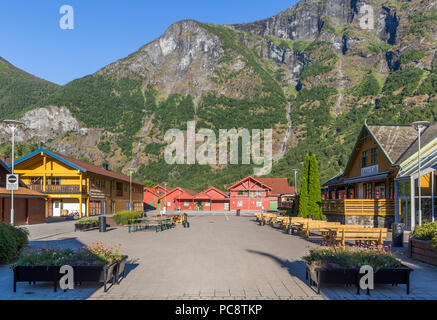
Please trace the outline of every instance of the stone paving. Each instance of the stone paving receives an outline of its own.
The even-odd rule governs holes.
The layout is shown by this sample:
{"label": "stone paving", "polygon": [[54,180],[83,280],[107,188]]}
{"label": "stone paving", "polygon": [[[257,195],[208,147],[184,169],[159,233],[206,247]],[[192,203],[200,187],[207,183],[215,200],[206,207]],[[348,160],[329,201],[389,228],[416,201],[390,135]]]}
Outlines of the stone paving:
{"label": "stone paving", "polygon": [[355,295],[355,289],[342,286],[334,286],[322,287],[320,296],[309,286],[305,279],[305,264],[299,259],[312,248],[317,245],[317,241],[307,241],[298,236],[287,235],[280,230],[268,226],[260,227],[252,217],[218,213],[189,217],[190,228],[177,227],[163,232],[146,231],[129,233],[123,228],[111,228],[107,233],[100,233],[96,230],[84,232],[73,232],[73,221],[28,226],[30,233],[30,245],[39,247],[44,246],[78,247],[100,241],[109,246],[120,244],[123,253],[129,255],[128,275],[119,285],[114,285],[107,293],[103,293],[103,287],[96,284],[84,284],[66,292],[60,290],[54,292],[51,284],[38,283],[34,286],[27,283],[17,283],[17,293],[12,292],[12,271],[6,266],[0,266],[0,299],[27,299],[31,300],[46,299],[151,299],[196,300],[203,299],[224,300],[245,299],[256,300],[281,299],[308,300],[331,299],[437,299],[437,268],[410,260],[406,256],[405,249],[396,250],[396,255],[413,268],[411,294],[407,296],[405,286],[393,287],[389,285],[377,286],[369,296],[365,294]]}

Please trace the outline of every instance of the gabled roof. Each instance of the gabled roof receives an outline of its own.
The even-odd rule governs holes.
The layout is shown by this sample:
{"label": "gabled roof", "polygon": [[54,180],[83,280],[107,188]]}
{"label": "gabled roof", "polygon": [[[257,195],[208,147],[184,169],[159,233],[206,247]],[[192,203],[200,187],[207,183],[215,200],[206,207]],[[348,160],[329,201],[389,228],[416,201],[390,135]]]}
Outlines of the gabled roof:
{"label": "gabled roof", "polygon": [[263,185],[263,187],[267,187],[266,188],[271,190],[272,189],[269,185],[265,184],[257,179],[259,179],[260,178],[255,178],[251,176],[248,176],[235,183],[231,186],[226,189],[229,190],[230,190],[239,185],[247,181],[248,180],[252,180],[259,184],[259,185]]}
{"label": "gabled roof", "polygon": [[155,189],[147,187],[144,187],[144,191],[146,191],[146,190],[156,196],[160,196],[160,195]]}
{"label": "gabled roof", "polygon": [[374,138],[376,142],[381,148],[385,154],[392,165],[397,164],[399,159],[417,138],[417,131],[410,125],[388,125],[366,124],[365,126],[368,128],[370,133]]}
{"label": "gabled roof", "polygon": [[271,193],[280,195],[283,194],[295,194],[295,189],[293,186],[289,186],[288,179],[286,178],[255,178],[259,181],[264,183],[264,185],[267,185],[271,187]]}
{"label": "gabled roof", "polygon": [[163,199],[161,198],[167,197],[171,194],[178,190],[187,194],[192,198],[198,193],[194,191],[193,190],[179,187],[176,187],[171,190],[166,193],[168,194],[161,195],[159,199]]}
{"label": "gabled roof", "polygon": [[217,188],[213,186],[212,186],[202,192],[208,193],[210,191],[215,191],[223,196],[223,197],[228,198],[229,196],[229,195]]}
{"label": "gabled roof", "polygon": [[[422,148],[432,141],[436,138],[437,138],[437,122],[432,125],[431,125],[427,128],[421,133],[421,146]],[[413,154],[418,152],[418,145],[417,132],[418,131],[414,130],[414,136],[415,140],[414,141],[405,151],[398,160],[397,163],[401,164],[403,162],[413,155]]]}
{"label": "gabled roof", "polygon": [[[98,166],[76,159],[54,152],[48,150],[41,148],[15,161],[15,164],[18,164],[35,156],[41,153],[44,153],[49,156],[69,166],[82,172],[89,172],[103,176],[124,181],[129,183],[130,179],[129,176],[120,173],[107,170],[102,167]],[[132,184],[144,185],[139,182],[132,179]],[[7,165],[11,168],[11,163]]]}
{"label": "gabled roof", "polygon": [[[7,173],[5,174],[10,174],[12,173],[11,170],[6,163],[4,163],[1,159],[0,162],[1,167],[3,167]],[[27,186],[19,177],[19,186],[26,188],[27,188]]]}

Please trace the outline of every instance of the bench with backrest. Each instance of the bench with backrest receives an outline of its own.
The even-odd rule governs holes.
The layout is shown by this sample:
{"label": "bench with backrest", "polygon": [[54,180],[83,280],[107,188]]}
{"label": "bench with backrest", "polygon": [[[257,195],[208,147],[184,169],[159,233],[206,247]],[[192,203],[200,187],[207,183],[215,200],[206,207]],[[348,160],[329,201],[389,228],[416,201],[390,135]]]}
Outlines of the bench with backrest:
{"label": "bench with backrest", "polygon": [[337,226],[331,226],[325,229],[322,229],[321,232],[323,240],[322,244],[327,245],[332,245],[336,242],[335,238],[337,234],[338,230],[344,229],[351,230],[359,230],[364,229],[364,226],[360,225],[339,225]]}
{"label": "bench with backrest", "polygon": [[356,244],[374,244],[383,245],[384,241],[387,236],[387,228],[369,228],[361,227],[363,228],[355,227],[351,227],[345,226],[341,228],[336,228],[329,230],[327,238],[330,244],[338,244],[345,248],[346,241],[355,241]]}

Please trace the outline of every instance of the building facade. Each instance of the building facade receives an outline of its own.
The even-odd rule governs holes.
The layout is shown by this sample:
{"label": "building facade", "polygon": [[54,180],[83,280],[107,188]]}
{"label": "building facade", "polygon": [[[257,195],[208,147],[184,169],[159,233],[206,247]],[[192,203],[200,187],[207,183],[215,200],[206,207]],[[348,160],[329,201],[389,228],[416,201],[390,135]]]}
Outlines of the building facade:
{"label": "building facade", "polygon": [[411,125],[372,125],[365,123],[359,135],[344,172],[331,179],[323,185],[323,191],[322,209],[328,220],[341,222],[347,224],[359,224],[369,226],[390,227],[395,220],[395,181],[400,169],[400,164],[405,153],[417,139],[417,131]]}
{"label": "building facade", "polygon": [[[77,214],[81,217],[112,214],[125,210],[143,211],[143,185],[121,173],[114,172],[98,166],[44,149],[40,149],[15,161],[15,171],[28,185],[30,189],[45,194],[48,198],[46,212],[46,216],[61,216]],[[132,208],[129,207],[132,198]]]}
{"label": "building facade", "polygon": [[294,195],[295,193],[294,188],[289,186],[286,178],[256,178],[249,176],[228,187],[228,190],[230,194],[230,210],[237,210],[237,209],[249,211],[263,210],[278,210],[283,195],[286,200],[290,199],[285,195]]}

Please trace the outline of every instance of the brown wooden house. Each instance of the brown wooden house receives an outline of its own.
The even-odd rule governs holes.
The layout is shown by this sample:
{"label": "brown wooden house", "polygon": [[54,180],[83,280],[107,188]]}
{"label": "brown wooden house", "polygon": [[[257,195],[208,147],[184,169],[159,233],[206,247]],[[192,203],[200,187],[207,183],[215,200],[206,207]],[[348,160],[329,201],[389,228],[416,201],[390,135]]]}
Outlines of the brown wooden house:
{"label": "brown wooden house", "polygon": [[323,192],[322,209],[328,220],[341,222],[347,224],[358,224],[370,226],[382,226],[389,227],[394,220],[395,214],[395,192],[394,181],[399,171],[399,162],[405,152],[417,138],[417,131],[411,125],[373,125],[365,123],[360,133],[344,172],[331,179],[323,185]]}

